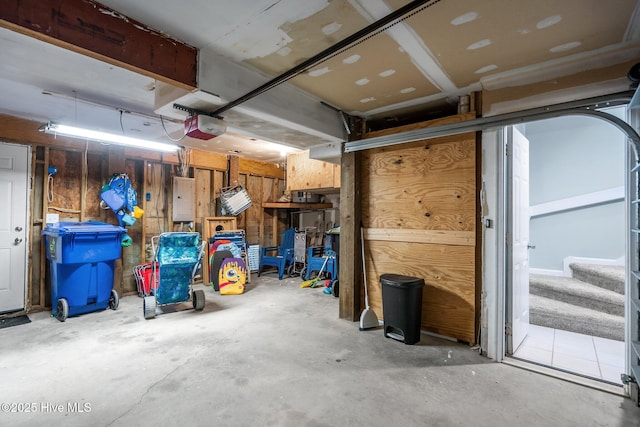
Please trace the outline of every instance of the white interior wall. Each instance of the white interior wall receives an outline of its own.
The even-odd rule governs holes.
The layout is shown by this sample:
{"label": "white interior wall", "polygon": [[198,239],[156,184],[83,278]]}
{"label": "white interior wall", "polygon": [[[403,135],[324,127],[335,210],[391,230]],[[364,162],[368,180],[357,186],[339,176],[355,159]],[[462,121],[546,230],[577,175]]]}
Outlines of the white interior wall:
{"label": "white interior wall", "polygon": [[[520,127],[530,142],[530,206],[553,203],[561,205],[566,201],[576,200],[575,196],[582,196],[624,187],[624,161],[625,139],[622,133],[612,125],[601,120],[587,117],[566,116],[558,118],[529,123]],[[530,251],[530,267],[536,269],[558,271],[563,270],[563,259],[569,256],[606,259],[616,259],[624,255],[625,241],[624,218],[624,202],[618,199],[584,207],[567,205],[570,209],[532,217],[530,223],[530,241],[536,248]],[[625,107],[619,107],[606,111],[620,117],[624,117]]]}

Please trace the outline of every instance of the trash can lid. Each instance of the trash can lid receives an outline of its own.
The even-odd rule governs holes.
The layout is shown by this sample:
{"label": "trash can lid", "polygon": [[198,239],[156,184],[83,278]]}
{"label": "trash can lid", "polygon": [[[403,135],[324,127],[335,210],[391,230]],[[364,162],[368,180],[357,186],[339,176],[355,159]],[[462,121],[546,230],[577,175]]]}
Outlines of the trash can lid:
{"label": "trash can lid", "polygon": [[424,286],[424,279],[420,278],[402,275],[388,273],[380,275],[380,280],[383,286],[388,286],[405,288],[410,287],[420,287]]}
{"label": "trash can lid", "polygon": [[71,233],[104,233],[109,232],[114,233],[122,233],[127,231],[123,227],[95,221],[88,221],[84,222],[61,222],[54,224],[47,225],[41,234],[48,234],[61,235]]}

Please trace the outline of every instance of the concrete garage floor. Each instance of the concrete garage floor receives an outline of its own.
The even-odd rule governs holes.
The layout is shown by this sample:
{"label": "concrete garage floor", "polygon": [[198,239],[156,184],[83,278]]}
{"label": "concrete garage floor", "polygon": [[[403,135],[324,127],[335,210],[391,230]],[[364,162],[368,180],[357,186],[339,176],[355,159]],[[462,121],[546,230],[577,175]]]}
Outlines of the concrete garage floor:
{"label": "concrete garage floor", "polygon": [[491,361],[464,345],[424,335],[419,345],[409,346],[383,337],[382,329],[360,332],[357,323],[337,319],[338,300],[319,289],[301,289],[297,278],[278,280],[270,274],[254,279],[245,295],[223,296],[206,287],[207,304],[203,312],[175,311],[145,322],[142,315],[142,300],[136,296],[122,298],[120,308],[70,318],[63,324],[43,313],[30,314],[31,323],[0,330],[1,403],[17,404],[10,409],[32,409],[31,413],[0,413],[0,425],[129,426],[133,425],[326,426],[640,426],[640,410],[629,399]]}

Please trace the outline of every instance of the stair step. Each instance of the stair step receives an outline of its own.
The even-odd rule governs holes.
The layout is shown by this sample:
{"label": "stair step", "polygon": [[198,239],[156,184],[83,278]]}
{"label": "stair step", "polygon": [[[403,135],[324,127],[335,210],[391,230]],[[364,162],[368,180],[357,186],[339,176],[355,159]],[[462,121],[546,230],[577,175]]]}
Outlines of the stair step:
{"label": "stair step", "polygon": [[625,301],[624,296],[616,292],[571,278],[531,274],[529,279],[530,287],[530,293],[535,295],[552,299],[562,302],[618,316],[624,316],[624,307]]}
{"label": "stair step", "polygon": [[601,312],[535,295],[530,295],[530,323],[536,325],[559,329],[589,335],[621,341],[624,341],[624,317]]}
{"label": "stair step", "polygon": [[599,265],[593,264],[572,263],[570,266],[573,278],[616,292],[620,294],[624,295],[625,270],[624,266]]}

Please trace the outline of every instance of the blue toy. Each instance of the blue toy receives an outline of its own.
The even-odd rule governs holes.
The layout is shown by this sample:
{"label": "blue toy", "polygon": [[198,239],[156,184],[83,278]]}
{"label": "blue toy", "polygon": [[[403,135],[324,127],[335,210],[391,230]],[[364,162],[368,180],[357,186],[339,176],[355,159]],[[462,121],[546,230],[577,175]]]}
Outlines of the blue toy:
{"label": "blue toy", "polygon": [[[137,192],[132,188],[130,179],[126,173],[117,173],[112,175],[109,183],[102,187],[102,191],[100,196],[103,204],[113,211],[116,215],[119,225],[123,227],[127,226],[131,226],[136,222],[136,218],[142,217],[143,210],[137,207]],[[125,247],[132,245],[132,240],[129,235],[125,235],[122,239],[121,245]]]}

